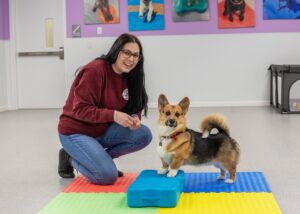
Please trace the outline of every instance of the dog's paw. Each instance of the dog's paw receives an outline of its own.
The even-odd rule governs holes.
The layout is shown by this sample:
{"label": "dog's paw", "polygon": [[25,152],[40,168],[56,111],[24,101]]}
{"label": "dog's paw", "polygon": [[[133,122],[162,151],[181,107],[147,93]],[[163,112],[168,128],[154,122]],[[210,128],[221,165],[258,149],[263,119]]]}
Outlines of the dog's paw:
{"label": "dog's paw", "polygon": [[152,20],[152,14],[149,15],[148,13],[147,18],[147,22],[151,22]]}
{"label": "dog's paw", "polygon": [[217,178],[217,180],[225,180],[225,175],[221,175],[221,173]]}
{"label": "dog's paw", "polygon": [[169,173],[166,175],[169,177],[175,177],[177,174],[178,170],[172,169],[170,169]]}
{"label": "dog's paw", "polygon": [[225,182],[225,183],[232,184],[234,183],[234,180],[230,179],[226,179]]}
{"label": "dog's paw", "polygon": [[157,169],[157,174],[165,174],[169,171],[168,170],[167,168],[162,168],[158,170]]}

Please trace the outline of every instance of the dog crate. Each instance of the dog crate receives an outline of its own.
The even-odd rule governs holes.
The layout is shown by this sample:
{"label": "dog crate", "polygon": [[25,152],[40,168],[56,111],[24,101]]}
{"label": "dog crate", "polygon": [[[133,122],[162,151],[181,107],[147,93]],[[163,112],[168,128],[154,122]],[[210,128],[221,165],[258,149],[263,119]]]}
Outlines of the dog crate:
{"label": "dog crate", "polygon": [[268,68],[271,74],[270,91],[270,102],[271,106],[275,108],[278,112],[283,113],[300,113],[300,65],[272,65]]}

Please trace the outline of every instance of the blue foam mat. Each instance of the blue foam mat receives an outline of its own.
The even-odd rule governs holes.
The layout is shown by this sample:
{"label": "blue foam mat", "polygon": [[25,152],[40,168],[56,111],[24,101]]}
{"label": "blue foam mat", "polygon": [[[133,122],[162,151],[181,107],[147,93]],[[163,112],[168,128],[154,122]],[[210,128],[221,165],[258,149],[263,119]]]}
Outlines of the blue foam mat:
{"label": "blue foam mat", "polygon": [[185,173],[185,184],[182,192],[190,193],[188,192],[204,192],[208,193],[213,192],[272,192],[262,172],[237,172],[236,177],[236,181],[232,184],[228,184],[223,181],[225,180],[216,180],[220,173]]}

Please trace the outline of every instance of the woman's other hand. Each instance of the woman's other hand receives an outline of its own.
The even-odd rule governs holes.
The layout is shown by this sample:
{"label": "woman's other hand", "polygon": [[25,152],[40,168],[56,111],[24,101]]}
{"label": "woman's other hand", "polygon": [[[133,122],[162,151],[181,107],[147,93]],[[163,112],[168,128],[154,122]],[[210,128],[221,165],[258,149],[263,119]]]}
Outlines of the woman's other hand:
{"label": "woman's other hand", "polygon": [[138,115],[135,114],[130,116],[134,119],[134,123],[132,126],[128,127],[133,130],[134,129],[140,128],[141,126],[141,122]]}
{"label": "woman's other hand", "polygon": [[130,129],[133,125],[134,126],[136,119],[125,113],[117,111],[115,111],[115,119],[114,117],[115,122],[124,127],[129,127]]}

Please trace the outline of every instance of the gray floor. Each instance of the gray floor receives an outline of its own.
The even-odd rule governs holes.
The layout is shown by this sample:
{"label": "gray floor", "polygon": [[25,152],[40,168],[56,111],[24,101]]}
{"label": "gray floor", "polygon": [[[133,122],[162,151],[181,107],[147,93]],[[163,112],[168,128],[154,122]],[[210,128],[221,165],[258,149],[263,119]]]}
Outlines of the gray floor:
{"label": "gray floor", "polygon": [[[57,155],[60,145],[57,136],[56,127],[60,110],[24,110],[4,112],[0,112],[0,186],[0,213],[36,213],[72,181],[59,178],[57,174]],[[279,114],[269,107],[236,107],[232,108],[192,108],[188,114],[189,127],[197,129],[201,118],[208,113],[220,112],[226,115],[230,124],[232,136],[240,143],[242,150],[241,162],[238,171],[263,171],[283,213],[295,214],[300,212],[300,184],[299,180],[300,174],[299,164],[300,160],[300,115],[283,115]],[[126,172],[138,172],[144,169],[157,169],[160,165],[159,159],[156,153],[153,140],[152,145],[141,151],[116,159],[117,167]],[[149,126],[155,135],[156,129],[157,111],[151,108],[148,118],[142,121]],[[218,171],[213,167],[184,167],[184,171]]]}

